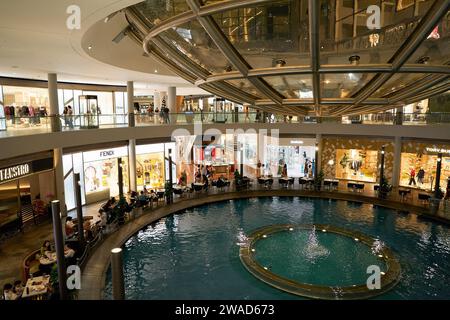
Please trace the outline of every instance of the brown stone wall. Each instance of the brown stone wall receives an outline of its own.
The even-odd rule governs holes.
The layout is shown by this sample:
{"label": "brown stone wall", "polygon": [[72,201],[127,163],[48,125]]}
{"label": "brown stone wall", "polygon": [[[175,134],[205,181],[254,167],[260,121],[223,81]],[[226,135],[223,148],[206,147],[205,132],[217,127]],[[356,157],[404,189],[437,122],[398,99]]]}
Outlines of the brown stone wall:
{"label": "brown stone wall", "polygon": [[[389,181],[392,181],[394,150],[394,141],[385,139],[375,138],[372,139],[351,137],[342,138],[338,137],[323,137],[322,154],[322,168],[325,178],[335,178],[336,174],[336,166],[338,162],[336,158],[336,149],[351,149],[372,150],[381,151],[382,146],[385,145],[385,175]],[[378,158],[377,167],[379,167],[380,157],[379,153]],[[335,162],[331,165],[329,163],[330,159]],[[377,180],[379,179],[378,174],[379,170],[377,168]]]}

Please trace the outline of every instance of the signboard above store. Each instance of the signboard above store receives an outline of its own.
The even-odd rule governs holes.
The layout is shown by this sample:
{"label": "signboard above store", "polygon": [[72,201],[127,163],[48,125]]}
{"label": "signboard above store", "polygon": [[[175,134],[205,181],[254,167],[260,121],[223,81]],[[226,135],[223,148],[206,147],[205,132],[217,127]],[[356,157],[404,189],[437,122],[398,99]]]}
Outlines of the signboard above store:
{"label": "signboard above store", "polygon": [[7,182],[30,175],[36,173],[43,171],[49,170],[53,168],[53,158],[47,158],[45,159],[41,159],[28,162],[7,167],[3,168],[0,168],[0,184]]}
{"label": "signboard above store", "polygon": [[437,153],[450,154],[450,149],[438,148],[436,148],[426,147],[426,151],[430,153]]}
{"label": "signboard above store", "polygon": [[10,167],[6,168],[0,169],[0,183],[7,181],[13,180],[20,177],[27,175],[31,173],[31,165],[28,163],[24,164],[23,164]]}

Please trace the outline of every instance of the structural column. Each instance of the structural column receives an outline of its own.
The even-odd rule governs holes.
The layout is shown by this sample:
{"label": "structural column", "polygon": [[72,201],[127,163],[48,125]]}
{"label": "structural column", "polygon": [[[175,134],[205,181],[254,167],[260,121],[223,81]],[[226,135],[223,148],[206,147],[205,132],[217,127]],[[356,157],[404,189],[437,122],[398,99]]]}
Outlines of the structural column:
{"label": "structural column", "polygon": [[156,107],[159,111],[161,107],[161,97],[159,92],[157,91],[155,91],[154,94],[154,106],[156,110]]}
{"label": "structural column", "polygon": [[316,134],[316,150],[315,169],[315,173],[314,171],[315,177],[322,169],[322,154],[321,156],[322,150],[322,134]]}
{"label": "structural column", "polygon": [[60,205],[61,215],[64,219],[67,215],[67,211],[65,201],[64,181],[63,158],[63,153],[61,148],[55,148],[54,151],[54,165],[55,183],[56,199],[59,200]]}
{"label": "structural column", "polygon": [[49,74],[48,75],[48,89],[50,109],[50,115],[49,113],[51,124],[51,128],[52,132],[56,132],[61,131],[61,123],[59,117],[58,93],[57,82],[57,76],[55,73],[51,73]]}
{"label": "structural column", "polygon": [[402,143],[402,139],[400,136],[396,136],[394,142],[394,154],[393,165],[392,182],[392,186],[395,188],[399,187],[400,172],[401,164],[401,155]]}
{"label": "structural column", "polygon": [[133,127],[135,126],[134,109],[134,82],[132,81],[128,81],[127,84],[127,103],[128,107],[129,123],[129,127]]}
{"label": "structural column", "polygon": [[176,96],[177,98],[176,91],[176,87],[168,87],[168,93],[167,91],[168,96],[167,107],[168,107],[170,112],[176,112]]}
{"label": "structural column", "polygon": [[130,191],[137,191],[136,167],[136,139],[130,139],[129,142],[128,146],[129,164],[129,173]]}

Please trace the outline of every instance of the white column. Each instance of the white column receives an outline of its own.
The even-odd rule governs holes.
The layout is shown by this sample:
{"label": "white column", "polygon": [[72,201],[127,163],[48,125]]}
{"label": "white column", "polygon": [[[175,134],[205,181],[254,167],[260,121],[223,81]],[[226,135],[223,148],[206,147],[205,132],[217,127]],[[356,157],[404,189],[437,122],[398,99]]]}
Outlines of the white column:
{"label": "white column", "polygon": [[48,91],[49,97],[50,111],[49,115],[51,118],[51,126],[52,132],[62,131],[61,130],[61,123],[59,119],[59,113],[58,96],[57,79],[57,75],[54,73],[49,73],[48,76]]}
{"label": "white column", "polygon": [[171,113],[174,112],[176,112],[176,87],[168,87],[168,97],[167,106],[169,109]]}
{"label": "white column", "polygon": [[134,82],[132,81],[128,81],[127,84],[127,100],[129,119],[129,126],[132,127],[134,126]]}
{"label": "white column", "polygon": [[130,191],[137,191],[136,167],[136,139],[130,139],[129,142],[128,146],[129,164],[129,173]]}
{"label": "white column", "polygon": [[64,176],[63,165],[63,155],[62,148],[54,148],[54,163],[55,179],[55,183],[56,199],[60,201],[60,206],[61,214],[63,218],[67,216],[67,210],[65,202]]}
{"label": "white column", "polygon": [[393,187],[398,187],[399,185],[401,162],[401,160],[402,138],[400,136],[396,136],[395,138],[394,145],[394,155],[393,164],[392,183]]}
{"label": "white column", "polygon": [[322,169],[322,134],[316,134],[316,142],[319,149],[318,150],[317,155],[317,159],[315,159],[315,166],[317,167],[317,171],[319,174]]}
{"label": "white column", "polygon": [[161,107],[161,100],[160,93],[157,91],[155,91],[154,94],[154,104],[155,110],[157,107],[159,111]]}

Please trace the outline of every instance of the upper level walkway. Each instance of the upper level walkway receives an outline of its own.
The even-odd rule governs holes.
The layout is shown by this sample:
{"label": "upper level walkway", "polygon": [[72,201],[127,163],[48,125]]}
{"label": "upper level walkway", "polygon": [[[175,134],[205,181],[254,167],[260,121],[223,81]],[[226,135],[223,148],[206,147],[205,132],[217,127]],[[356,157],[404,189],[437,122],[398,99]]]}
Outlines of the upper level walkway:
{"label": "upper level walkway", "polygon": [[[375,114],[352,119],[344,118],[285,117],[276,116],[264,118],[263,113],[258,116],[254,113],[173,113],[165,118],[157,114],[133,114],[129,117],[125,115],[100,115],[88,118],[81,116],[59,117],[32,118],[15,118],[14,125],[6,126],[6,130],[0,132],[0,160],[56,148],[66,148],[136,139],[151,139],[155,141],[166,142],[176,135],[196,135],[226,133],[233,129],[237,133],[258,133],[266,129],[268,135],[278,134],[285,137],[325,135],[380,137],[392,138],[396,137],[441,140],[450,140],[450,114],[445,113],[419,116],[403,114],[403,121],[401,125],[394,119],[392,114]],[[13,122],[11,118],[7,122]]]}

